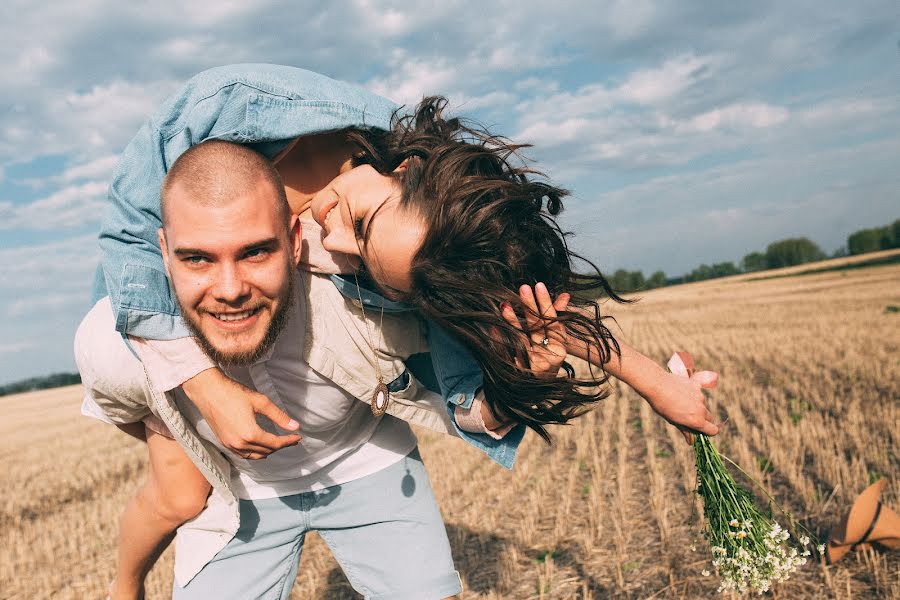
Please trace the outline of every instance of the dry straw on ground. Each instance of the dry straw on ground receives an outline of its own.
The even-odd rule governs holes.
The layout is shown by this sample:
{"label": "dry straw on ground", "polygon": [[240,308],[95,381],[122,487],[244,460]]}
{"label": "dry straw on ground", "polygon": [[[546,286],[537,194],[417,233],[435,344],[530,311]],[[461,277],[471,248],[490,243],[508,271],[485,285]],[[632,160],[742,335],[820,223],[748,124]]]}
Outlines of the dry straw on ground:
{"label": "dry straw on ground", "polygon": [[[823,535],[860,490],[876,477],[890,477],[883,501],[900,508],[900,363],[900,313],[900,266],[894,265],[756,281],[713,281],[653,291],[634,306],[613,309],[625,339],[661,362],[677,348],[692,351],[701,367],[718,369],[723,376],[711,404],[730,423],[718,439],[721,449],[765,482],[772,493],[815,531]],[[680,435],[660,420],[633,393],[618,385],[614,396],[575,425],[556,429],[553,447],[528,435],[513,473],[502,471],[456,440],[420,432],[421,448],[446,520],[456,562],[465,583],[464,598],[695,598],[713,596],[717,582],[700,574],[708,555],[697,536],[692,458]],[[142,478],[146,451],[117,430],[78,416],[79,389],[71,388],[1,398],[0,447],[4,464],[0,484],[4,490],[0,527],[0,598],[100,598],[112,572],[117,514]],[[809,565],[776,591],[778,598],[900,598],[900,554],[854,553],[835,566]],[[293,598],[356,598],[321,539],[309,536]],[[165,598],[171,585],[172,556],[169,550],[149,578],[149,598]]]}

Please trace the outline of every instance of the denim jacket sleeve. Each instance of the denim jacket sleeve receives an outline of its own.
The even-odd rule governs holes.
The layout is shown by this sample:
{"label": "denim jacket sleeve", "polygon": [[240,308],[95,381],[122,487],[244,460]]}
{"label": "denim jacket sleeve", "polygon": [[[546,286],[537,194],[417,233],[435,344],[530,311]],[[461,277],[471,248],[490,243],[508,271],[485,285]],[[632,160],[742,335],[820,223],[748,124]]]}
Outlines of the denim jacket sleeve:
{"label": "denim jacket sleeve", "polygon": [[101,271],[95,283],[95,297],[110,295],[118,332],[151,339],[173,339],[189,335],[164,272],[157,232],[161,225],[159,191],[163,179],[171,164],[187,149],[207,139],[221,139],[248,144],[272,158],[295,137],[345,128],[388,128],[396,105],[361,88],[305,70],[275,65],[234,65],[209,70],[197,75],[163,105],[160,111],[144,125],[125,150],[115,171],[109,193],[109,204],[100,232]]}
{"label": "denim jacket sleeve", "polygon": [[480,368],[467,349],[443,329],[429,321],[427,325],[427,338],[434,370],[441,393],[447,404],[447,409],[459,436],[507,469],[512,469],[517,453],[518,447],[524,437],[526,427],[520,423],[499,440],[483,433],[472,433],[464,431],[457,426],[454,408],[458,405],[467,408],[471,406],[476,392],[483,385],[483,376]]}

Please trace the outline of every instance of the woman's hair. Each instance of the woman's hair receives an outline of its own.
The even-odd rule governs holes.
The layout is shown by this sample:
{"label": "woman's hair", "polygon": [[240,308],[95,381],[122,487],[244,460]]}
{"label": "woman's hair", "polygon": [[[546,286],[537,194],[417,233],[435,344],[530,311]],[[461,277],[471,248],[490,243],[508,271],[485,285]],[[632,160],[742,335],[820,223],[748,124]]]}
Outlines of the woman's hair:
{"label": "woman's hair", "polygon": [[[441,117],[448,100],[442,97],[425,98],[411,115],[394,117],[391,131],[350,131],[350,140],[361,148],[358,164],[369,164],[383,174],[391,174],[406,160],[407,168],[396,172],[402,187],[401,205],[421,216],[427,225],[424,242],[411,263],[411,290],[402,298],[465,344],[483,370],[486,399],[494,413],[523,423],[549,441],[546,424],[568,422],[608,395],[605,372],[599,379],[577,377],[569,363],[563,365],[568,377],[544,378],[516,365],[516,356],[524,357],[529,339],[503,319],[500,303],[510,303],[521,316],[526,309],[517,292],[522,284],[544,283],[554,298],[565,291],[572,294],[571,305],[580,309],[562,312],[557,319],[565,324],[569,336],[587,342],[604,364],[619,349],[594,299],[601,295],[623,302],[596,267],[567,248],[566,237],[554,218],[562,209],[562,198],[569,192],[548,183],[540,172],[528,168],[518,151],[524,147],[459,119]],[[574,270],[577,260],[590,270],[586,273]]]}

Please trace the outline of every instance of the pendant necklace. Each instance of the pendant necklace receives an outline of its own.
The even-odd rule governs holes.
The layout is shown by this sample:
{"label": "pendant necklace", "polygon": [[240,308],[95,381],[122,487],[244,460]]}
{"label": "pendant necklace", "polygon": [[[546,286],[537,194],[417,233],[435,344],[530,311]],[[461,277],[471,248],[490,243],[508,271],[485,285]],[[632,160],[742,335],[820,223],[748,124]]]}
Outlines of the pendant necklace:
{"label": "pendant necklace", "polygon": [[[390,393],[388,387],[384,382],[376,349],[372,341],[372,336],[368,321],[366,318],[365,310],[357,275],[354,272],[354,277],[358,293],[359,303],[366,329],[367,337],[367,341],[373,356],[377,377],[377,384],[371,399],[370,405],[372,413],[376,416],[382,416],[387,410],[390,400]],[[380,338],[383,338],[383,332],[384,300],[382,299],[381,313],[379,327]]]}

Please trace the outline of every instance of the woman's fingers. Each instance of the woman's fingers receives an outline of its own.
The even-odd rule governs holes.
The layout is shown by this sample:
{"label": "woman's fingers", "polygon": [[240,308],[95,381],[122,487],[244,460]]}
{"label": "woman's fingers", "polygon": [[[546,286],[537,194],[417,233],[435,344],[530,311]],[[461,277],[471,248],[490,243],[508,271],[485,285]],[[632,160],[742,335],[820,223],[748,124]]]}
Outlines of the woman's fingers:
{"label": "woman's fingers", "polygon": [[540,316],[541,312],[537,304],[533,289],[528,285],[521,285],[519,291],[520,297],[525,307],[525,319],[528,333],[533,344],[540,344],[545,336],[543,331],[544,327]]}
{"label": "woman's fingers", "polygon": [[692,377],[690,378],[700,384],[701,387],[705,389],[714,389],[716,388],[719,376],[717,372],[709,371],[701,371],[693,373]]}
{"label": "woman's fingers", "polygon": [[504,319],[513,327],[521,331],[522,331],[522,326],[520,321],[514,310],[510,304],[505,302],[501,304],[501,313]]}

